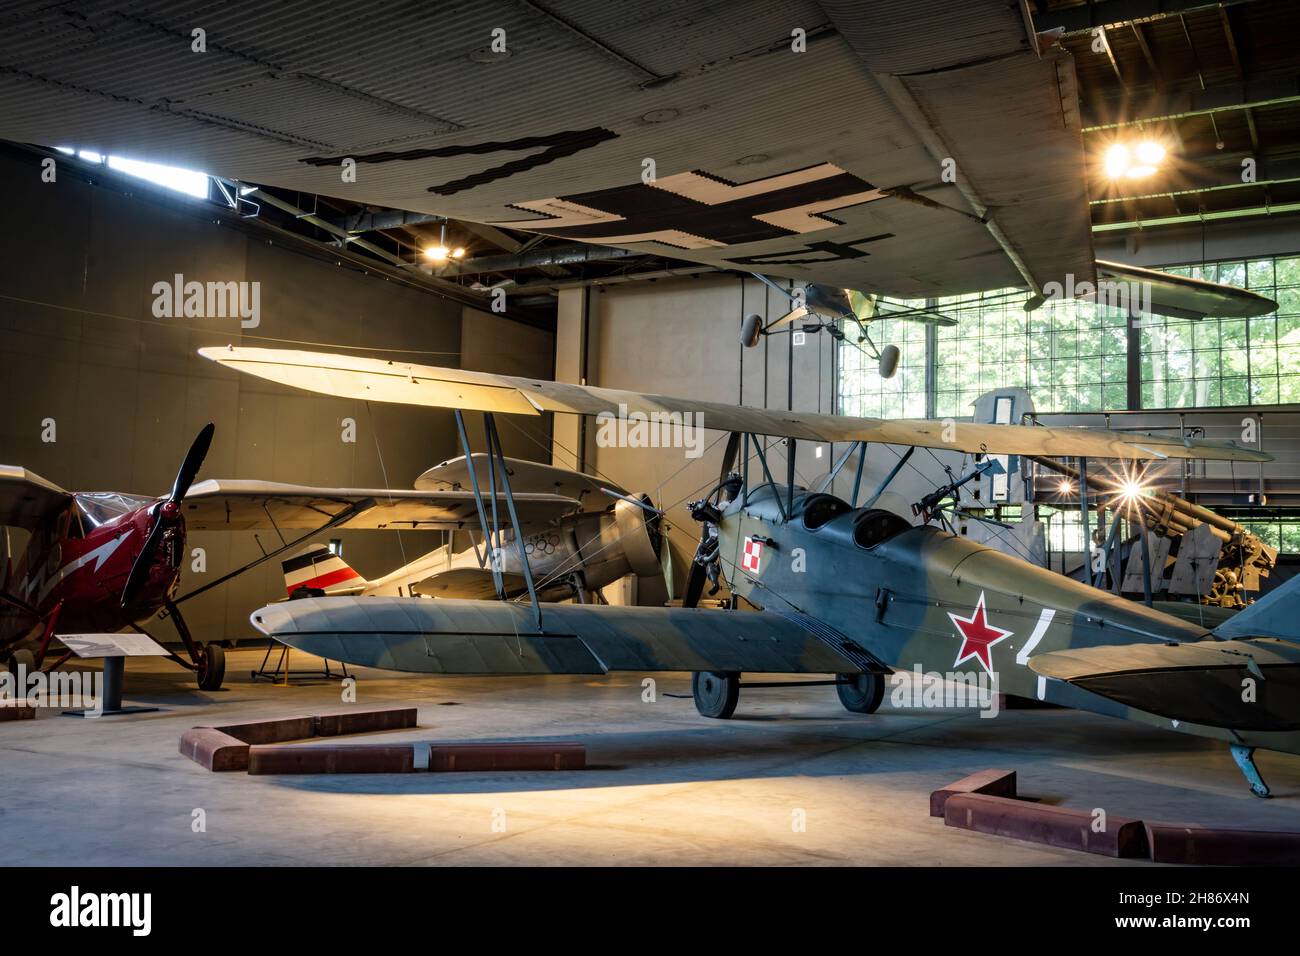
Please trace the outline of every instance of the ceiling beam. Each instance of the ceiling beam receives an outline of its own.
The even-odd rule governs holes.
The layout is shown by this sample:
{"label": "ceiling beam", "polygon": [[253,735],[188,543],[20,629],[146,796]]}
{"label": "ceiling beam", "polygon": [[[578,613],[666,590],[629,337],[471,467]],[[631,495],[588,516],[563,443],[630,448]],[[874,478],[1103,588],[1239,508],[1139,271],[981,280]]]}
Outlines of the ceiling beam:
{"label": "ceiling beam", "polygon": [[1163,75],[1157,64],[1145,35],[1141,24],[1135,22],[1130,25],[1138,46],[1146,62],[1153,81],[1153,86],[1159,91],[1163,91],[1165,87]]}
{"label": "ceiling beam", "polygon": [[522,248],[523,243],[499,228],[489,225],[464,221],[460,221],[455,224],[457,228],[462,229],[488,241],[509,253],[516,253]]}
{"label": "ceiling beam", "polygon": [[454,276],[487,272],[507,272],[547,266],[558,266],[619,259],[645,254],[626,249],[600,246],[583,243],[575,243],[558,246],[538,248],[522,254],[485,256],[468,259],[456,263],[439,272],[443,276]]}
{"label": "ceiling beam", "polygon": [[729,274],[729,270],[719,270],[714,267],[701,265],[696,266],[689,265],[651,271],[619,274],[608,276],[558,282],[544,279],[531,280],[515,284],[515,289],[540,289],[547,288],[555,290],[569,288],[609,286],[637,281],[652,281],[663,279],[712,273]]}
{"label": "ceiling beam", "polygon": [[1099,36],[1102,41],[1102,45],[1110,65],[1126,101],[1129,93],[1128,87],[1121,72],[1112,48],[1109,38],[1106,33],[1105,27],[1098,27]]}
{"label": "ceiling beam", "polygon": [[1224,210],[1164,217],[1156,217],[1118,222],[1097,223],[1092,226],[1093,233],[1162,227],[1169,226],[1300,212],[1300,202],[1278,205],[1260,206],[1240,209]]}
{"label": "ceiling beam", "polygon": [[1181,15],[1185,12],[1238,4],[1249,0],[1222,0],[1222,3],[1203,0],[1093,0],[1079,6],[1037,13],[1034,17],[1035,30],[1041,32],[1063,27],[1066,35],[1089,32],[1098,27],[1114,27],[1138,21],[1147,22]]}
{"label": "ceiling beam", "polygon": [[350,233],[361,233],[372,231],[384,230],[442,220],[443,217],[400,210],[383,210],[371,212],[360,210],[356,214],[334,222]]}
{"label": "ceiling beam", "polygon": [[1140,115],[1132,115],[1121,121],[1096,121],[1096,115],[1116,115],[1121,108],[1117,100],[1095,105],[1085,117],[1084,134],[1136,125],[1245,109],[1261,109],[1300,103],[1300,76],[1281,80],[1262,80],[1209,88],[1205,90],[1172,94],[1154,98],[1147,110]]}

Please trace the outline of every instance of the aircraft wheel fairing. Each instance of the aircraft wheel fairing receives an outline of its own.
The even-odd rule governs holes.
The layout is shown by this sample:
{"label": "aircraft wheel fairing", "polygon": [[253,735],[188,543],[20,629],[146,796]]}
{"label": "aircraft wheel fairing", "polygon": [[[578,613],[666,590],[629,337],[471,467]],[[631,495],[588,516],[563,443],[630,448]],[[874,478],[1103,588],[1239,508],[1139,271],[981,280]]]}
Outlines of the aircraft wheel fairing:
{"label": "aircraft wheel fairing", "polygon": [[198,673],[198,689],[210,691],[219,689],[224,681],[225,663],[224,648],[215,643],[208,643],[203,648]]}
{"label": "aircraft wheel fairing", "polygon": [[25,649],[21,649],[13,652],[8,659],[8,668],[10,673],[17,674],[19,666],[22,666],[28,674],[36,672],[35,658],[32,651]]}
{"label": "aircraft wheel fairing", "polygon": [[740,683],[740,673],[694,672],[692,679],[692,694],[698,712],[703,716],[719,719],[728,719],[733,715],[738,702]]}
{"label": "aircraft wheel fairing", "polygon": [[836,690],[841,703],[850,712],[867,714],[874,713],[882,703],[885,687],[885,679],[883,674],[875,673],[859,673],[861,674],[838,675],[838,679],[848,683],[837,683]]}

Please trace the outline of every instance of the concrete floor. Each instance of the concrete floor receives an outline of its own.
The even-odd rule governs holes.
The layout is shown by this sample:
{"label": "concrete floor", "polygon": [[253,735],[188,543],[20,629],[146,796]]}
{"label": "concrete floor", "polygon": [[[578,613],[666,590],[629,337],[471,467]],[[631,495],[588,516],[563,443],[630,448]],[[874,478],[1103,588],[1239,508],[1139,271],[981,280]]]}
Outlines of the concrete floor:
{"label": "concrete floor", "polygon": [[[735,720],[700,718],[689,700],[689,674],[658,674],[658,702],[643,703],[640,675],[588,678],[436,679],[359,670],[357,706],[418,705],[419,729],[360,740],[565,739],[587,744],[589,770],[563,773],[431,774],[273,777],[210,773],[177,754],[178,737],[189,726],[309,713],[342,707],[337,683],[274,687],[248,679],[262,652],[239,651],[228,654],[227,689],[203,694],[173,664],[136,659],[127,666],[127,701],[163,707],[156,713],[83,720],[42,710],[35,721],[0,723],[0,851],[7,860],[39,865],[516,864],[672,864],[1115,865],[1118,861],[951,829],[927,815],[930,791],[975,770],[998,767],[1018,770],[1021,794],[1073,807],[1103,807],[1113,815],[1270,829],[1300,829],[1300,757],[1261,752],[1259,764],[1277,796],[1268,802],[1252,797],[1224,747],[1211,742],[1066,710],[1005,711],[993,720],[968,711],[898,711],[886,705],[871,718],[845,713],[829,687],[744,693]],[[193,812],[206,814],[206,832],[192,832]],[[807,821],[802,833],[791,824],[800,810]]]}

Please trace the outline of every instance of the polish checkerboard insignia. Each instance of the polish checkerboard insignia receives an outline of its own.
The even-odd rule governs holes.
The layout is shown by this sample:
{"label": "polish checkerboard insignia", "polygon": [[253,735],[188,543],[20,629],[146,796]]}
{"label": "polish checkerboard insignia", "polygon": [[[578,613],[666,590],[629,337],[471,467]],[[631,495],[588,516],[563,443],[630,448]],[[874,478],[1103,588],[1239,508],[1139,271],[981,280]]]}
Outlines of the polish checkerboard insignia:
{"label": "polish checkerboard insignia", "polygon": [[754,574],[759,573],[760,569],[763,545],[761,541],[757,541],[750,537],[745,537],[741,569]]}

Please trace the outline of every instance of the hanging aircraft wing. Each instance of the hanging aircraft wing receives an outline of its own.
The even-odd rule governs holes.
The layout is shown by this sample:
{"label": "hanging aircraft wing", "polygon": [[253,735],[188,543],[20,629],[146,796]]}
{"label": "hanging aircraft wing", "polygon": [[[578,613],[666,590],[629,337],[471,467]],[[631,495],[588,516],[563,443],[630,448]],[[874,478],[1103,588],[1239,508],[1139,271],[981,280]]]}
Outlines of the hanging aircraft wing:
{"label": "hanging aircraft wing", "polygon": [[361,18],[351,5],[231,0],[204,8],[202,53],[190,7],[99,4],[84,13],[66,4],[18,0],[0,13],[0,138],[160,162],[258,184],[544,234],[700,263],[913,298],[1094,277],[1084,153],[1073,59],[1035,31],[1029,6],[1004,0],[731,0],[727,3],[666,0],[636,8],[595,0],[550,3],[480,0],[431,15],[428,5],[378,1]]}
{"label": "hanging aircraft wing", "polygon": [[71,494],[37,474],[19,466],[0,465],[0,526],[16,527],[29,530],[35,527],[49,514],[67,505],[73,499]]}
{"label": "hanging aircraft wing", "polygon": [[[254,480],[210,479],[193,485],[184,499],[183,512],[189,530],[315,529],[350,507],[372,502],[338,527],[354,529],[403,529],[454,530],[480,526],[473,491],[429,491],[338,488],[319,488]],[[520,522],[524,526],[546,524],[578,509],[577,500],[545,493],[524,493],[513,495]],[[497,513],[508,524],[508,511],[504,494],[497,493]],[[484,494],[484,507],[490,507],[493,497]]]}
{"label": "hanging aircraft wing", "polygon": [[1189,458],[1256,462],[1272,460],[1266,453],[1226,443],[1087,428],[1002,425],[930,420],[886,420],[745,407],[656,395],[328,353],[226,346],[199,349],[201,356],[232,368],[279,383],[339,397],[446,408],[530,414],[553,412],[614,416],[630,413],[676,416],[677,422],[709,429],[833,442],[864,441],[955,450],[963,452],[1129,459]]}
{"label": "hanging aircraft wing", "polygon": [[1179,721],[1240,730],[1280,731],[1300,729],[1300,643],[1272,638],[1220,641],[1211,639],[1177,644],[1141,644],[1076,648],[1032,656],[1028,665],[1038,674],[1063,681],[1128,706]]}
{"label": "hanging aircraft wing", "polygon": [[[1135,311],[1140,307],[1147,307],[1151,313],[1186,319],[1223,318],[1243,318],[1265,315],[1277,309],[1278,302],[1245,289],[1119,263],[1097,260],[1098,278],[1112,282],[1110,288],[1131,291],[1130,303],[1110,302],[1122,308],[1131,303]],[[1149,301],[1142,301],[1144,295]]]}
{"label": "hanging aircraft wing", "polygon": [[726,671],[760,673],[857,673],[884,669],[848,639],[806,618],[774,613],[683,608],[544,604],[541,634],[537,630],[531,606],[512,602],[382,597],[324,597],[283,602],[256,610],[249,619],[257,630],[298,650],[351,664],[408,672],[473,675],[602,674],[611,671]]}

